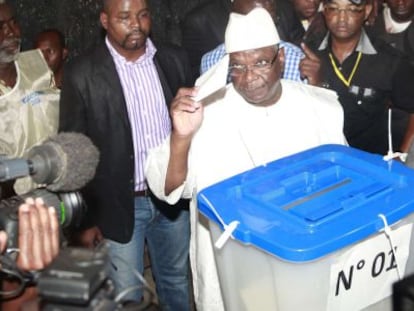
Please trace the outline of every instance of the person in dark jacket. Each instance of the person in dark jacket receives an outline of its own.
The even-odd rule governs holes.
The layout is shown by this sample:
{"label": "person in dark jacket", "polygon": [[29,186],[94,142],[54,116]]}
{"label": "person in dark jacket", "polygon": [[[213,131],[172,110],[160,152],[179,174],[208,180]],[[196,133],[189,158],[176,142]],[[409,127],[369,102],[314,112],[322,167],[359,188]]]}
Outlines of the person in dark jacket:
{"label": "person in dark jacket", "polygon": [[107,34],[104,42],[86,54],[76,58],[65,67],[60,104],[60,131],[81,132],[88,136],[100,151],[100,161],[94,178],[82,191],[89,210],[87,217],[88,225],[82,236],[84,244],[92,246],[104,237],[108,242],[113,269],[111,277],[115,282],[118,295],[125,300],[141,301],[143,288],[139,289],[140,282],[133,270],[143,273],[144,240],[147,244],[159,300],[162,310],[190,310],[188,267],[189,229],[188,208],[187,202],[173,206],[163,204],[155,199],[148,189],[143,172],[147,151],[156,146],[171,133],[171,124],[167,106],[180,86],[190,85],[190,70],[186,53],[178,47],[157,45],[149,37],[151,26],[151,14],[146,0],[104,0],[100,20]]}
{"label": "person in dark jacket", "polygon": [[[318,53],[322,62],[322,78],[326,87],[336,91],[344,111],[344,133],[350,146],[370,152],[384,155],[393,149],[407,153],[414,136],[414,90],[412,86],[414,79],[414,69],[399,51],[383,41],[368,35],[365,29],[364,24],[372,9],[372,5],[365,0],[324,0],[324,15],[329,32],[319,47]],[[408,123],[403,132],[389,134],[389,117],[388,108],[391,106],[407,113]],[[393,139],[391,144],[389,139],[391,135]]]}
{"label": "person in dark jacket", "polygon": [[367,31],[374,36],[378,37],[385,41],[403,53],[409,58],[411,64],[414,64],[414,0],[386,0],[383,9],[371,27],[367,27]]}

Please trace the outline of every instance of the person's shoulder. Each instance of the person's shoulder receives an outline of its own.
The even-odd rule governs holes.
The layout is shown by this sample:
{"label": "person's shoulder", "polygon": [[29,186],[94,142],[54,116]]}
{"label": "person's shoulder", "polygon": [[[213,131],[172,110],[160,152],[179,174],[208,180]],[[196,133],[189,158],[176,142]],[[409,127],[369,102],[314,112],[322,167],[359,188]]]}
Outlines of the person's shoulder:
{"label": "person's shoulder", "polygon": [[201,63],[202,62],[209,61],[213,58],[215,60],[217,60],[224,56],[226,52],[225,53],[225,48],[224,43],[221,43],[215,48],[205,53],[202,57]]}
{"label": "person's shoulder", "polygon": [[[36,87],[41,87],[50,88],[50,82],[52,79],[53,74],[48,65],[43,55],[39,49],[33,49],[19,53],[17,61],[17,69],[22,77],[26,81],[36,81]],[[19,82],[18,85],[22,85]]]}
{"label": "person's shoulder", "polygon": [[156,48],[156,52],[155,56],[157,60],[158,60],[160,64],[169,64],[173,63],[177,64],[181,66],[189,66],[189,57],[187,51],[182,47],[176,44],[167,42],[153,42]]}
{"label": "person's shoulder", "polygon": [[379,36],[376,36],[370,33],[368,33],[368,37],[370,40],[373,46],[377,52],[379,56],[387,56],[394,59],[398,59],[403,58],[405,57],[402,51],[401,51],[394,47]]}
{"label": "person's shoulder", "polygon": [[156,62],[164,72],[166,74],[173,92],[174,94],[178,89],[180,87],[193,85],[190,63],[187,51],[182,47],[172,43],[166,42],[159,43],[153,42],[156,48],[156,52],[154,58]]}
{"label": "person's shoulder", "polygon": [[18,62],[27,60],[28,59],[33,59],[37,60],[42,59],[41,53],[39,49],[31,49],[29,50],[23,51],[18,54]]}
{"label": "person's shoulder", "polygon": [[328,95],[336,98],[338,97],[336,92],[330,89],[325,88],[311,85],[303,83],[297,82],[299,81],[285,80],[285,79],[281,81],[283,81],[283,85],[286,85],[290,87],[288,88],[293,88],[298,90],[299,91],[311,94],[320,95],[318,94],[324,95]]}
{"label": "person's shoulder", "polygon": [[174,43],[168,42],[155,41],[153,40],[154,45],[156,48],[158,53],[167,55],[171,53],[178,55],[184,54],[185,56],[186,52],[185,49],[179,45]]}
{"label": "person's shoulder", "polygon": [[221,53],[219,54],[225,54],[226,50],[225,52],[225,44],[223,43],[221,43],[218,45],[213,49],[205,53],[203,56],[215,54]]}
{"label": "person's shoulder", "polygon": [[285,54],[288,53],[300,55],[303,55],[303,52],[301,48],[294,44],[289,42],[284,41],[280,41],[279,46],[284,48]]}
{"label": "person's shoulder", "polygon": [[46,71],[48,71],[48,66],[40,50],[38,49],[30,49],[32,50],[28,50],[20,52],[17,59],[17,63],[19,64],[19,68],[22,69],[27,67],[29,69],[33,69],[31,68],[36,67],[38,69],[42,69]]}
{"label": "person's shoulder", "polygon": [[338,96],[336,92],[332,90],[320,87],[309,85],[307,84],[289,80],[283,80],[283,87],[286,88],[286,91],[291,92],[296,96],[300,96],[305,99],[305,101],[311,105],[333,107],[341,108],[340,104],[338,100]]}
{"label": "person's shoulder", "polygon": [[[398,76],[402,75],[408,77],[414,77],[414,68],[412,65],[413,61],[412,55],[404,52],[394,47],[390,44],[382,39],[377,37],[371,37],[372,44],[376,51],[376,54],[372,55],[367,55],[372,57],[374,63],[379,65],[386,69],[385,73],[389,76]],[[406,81],[400,81],[403,83],[411,83],[411,78]]]}
{"label": "person's shoulder", "polygon": [[281,47],[285,47],[283,48],[291,50],[296,51],[301,51],[301,48],[294,44],[293,43],[281,40],[279,44],[280,46]]}

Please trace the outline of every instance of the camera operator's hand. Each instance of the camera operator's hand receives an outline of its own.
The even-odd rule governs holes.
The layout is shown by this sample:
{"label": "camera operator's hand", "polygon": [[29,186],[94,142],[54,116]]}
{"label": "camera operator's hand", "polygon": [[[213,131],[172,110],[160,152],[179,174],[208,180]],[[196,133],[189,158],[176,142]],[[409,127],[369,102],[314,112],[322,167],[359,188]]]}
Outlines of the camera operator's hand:
{"label": "camera operator's hand", "polygon": [[[19,252],[17,260],[17,266],[23,270],[35,270],[42,269],[54,259],[58,253],[59,249],[59,227],[56,212],[53,207],[46,207],[41,198],[34,199],[28,198],[25,203],[19,207],[19,236],[18,238]],[[1,230],[0,235],[0,251],[2,252],[6,249],[7,241],[7,233]]]}
{"label": "camera operator's hand", "polygon": [[[55,209],[52,207],[46,207],[42,199],[38,198],[36,200],[28,198],[25,203],[19,206],[18,215],[19,213],[19,232],[18,241],[19,251],[17,259],[17,267],[22,270],[40,270],[47,266],[57,255],[59,251],[59,225]],[[2,303],[2,309],[7,310],[20,310],[24,302],[37,298],[37,292],[35,287],[27,287],[21,296]],[[6,247],[7,234],[2,230],[0,233],[0,250],[4,251]],[[13,290],[17,286],[12,282],[3,282],[3,290]]]}
{"label": "camera operator's hand", "polygon": [[59,226],[55,208],[51,207],[46,207],[42,199],[38,198],[34,200],[32,198],[28,198],[25,203],[19,207],[19,234],[18,243],[20,251],[17,260],[17,264],[20,269],[27,270],[37,270],[42,269],[46,266],[57,256],[59,249]]}
{"label": "camera operator's hand", "polygon": [[5,231],[0,231],[0,253],[4,253],[2,252],[6,249],[7,239],[7,235]]}

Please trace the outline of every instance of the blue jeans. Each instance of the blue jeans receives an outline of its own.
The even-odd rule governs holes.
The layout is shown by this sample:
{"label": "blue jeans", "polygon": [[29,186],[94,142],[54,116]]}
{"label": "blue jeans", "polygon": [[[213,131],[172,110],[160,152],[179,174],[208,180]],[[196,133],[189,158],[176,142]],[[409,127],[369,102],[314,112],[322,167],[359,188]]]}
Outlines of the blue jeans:
{"label": "blue jeans", "polygon": [[[178,209],[170,206],[166,207],[164,212],[155,207],[150,197],[135,197],[135,225],[133,235],[130,242],[123,244],[114,241],[108,240],[110,257],[112,262],[110,276],[114,282],[117,295],[126,289],[134,287],[136,288],[123,297],[121,301],[131,300],[140,302],[143,292],[142,283],[134,273],[133,268],[143,276],[144,243],[146,239],[151,263],[151,267],[157,290],[158,300],[163,311],[190,311],[189,266],[188,256],[190,231],[189,214],[188,210]],[[174,214],[171,219],[168,214]]]}

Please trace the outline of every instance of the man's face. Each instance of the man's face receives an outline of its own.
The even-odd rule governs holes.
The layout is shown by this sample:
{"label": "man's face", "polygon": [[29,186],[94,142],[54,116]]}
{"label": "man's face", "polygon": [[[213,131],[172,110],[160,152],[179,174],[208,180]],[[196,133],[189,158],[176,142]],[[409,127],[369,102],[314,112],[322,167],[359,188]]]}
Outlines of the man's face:
{"label": "man's face", "polygon": [[146,2],[146,0],[111,0],[109,3],[108,8],[106,12],[102,12],[100,18],[102,25],[106,31],[109,40],[118,52],[122,55],[128,54],[134,51],[145,51],[146,40],[150,34],[151,22],[150,12]]}
{"label": "man's face", "polygon": [[283,49],[279,49],[273,46],[263,48],[245,51],[231,53],[229,66],[230,74],[234,87],[239,94],[248,102],[254,105],[261,106],[268,106],[275,103],[280,95],[281,88],[280,79],[284,61],[284,53]]}
{"label": "man's face", "polygon": [[62,45],[58,34],[54,32],[46,32],[39,35],[36,39],[35,46],[33,47],[40,49],[43,54],[46,61],[50,69],[55,73],[61,68],[67,56],[67,51]]}
{"label": "man's face", "polygon": [[15,19],[12,11],[10,6],[6,4],[0,4],[0,63],[9,63],[15,60],[20,50],[21,37],[20,28]]}
{"label": "man's face", "polygon": [[327,27],[334,38],[338,40],[343,40],[355,38],[358,38],[360,34],[365,21],[371,10],[371,6],[366,4],[356,5],[347,0],[334,0],[324,4],[324,14]]}
{"label": "man's face", "polygon": [[275,21],[276,8],[275,1],[276,0],[234,0],[232,6],[232,12],[245,15],[255,8],[260,7],[266,9]]}
{"label": "man's face", "polygon": [[301,19],[306,19],[310,18],[316,14],[317,13],[320,2],[320,0],[293,0],[293,4],[296,12],[297,12]]}
{"label": "man's face", "polygon": [[412,20],[414,17],[414,0],[386,0],[391,12],[391,15],[395,21],[400,22],[406,22]]}

